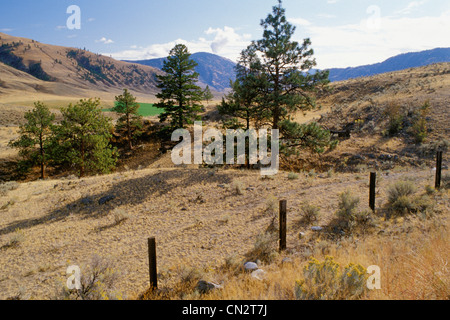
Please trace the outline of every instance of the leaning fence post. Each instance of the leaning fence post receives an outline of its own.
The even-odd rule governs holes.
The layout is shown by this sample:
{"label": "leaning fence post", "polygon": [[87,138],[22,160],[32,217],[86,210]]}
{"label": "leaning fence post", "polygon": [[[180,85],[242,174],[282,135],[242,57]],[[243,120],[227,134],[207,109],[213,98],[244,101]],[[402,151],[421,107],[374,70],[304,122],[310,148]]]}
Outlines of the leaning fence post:
{"label": "leaning fence post", "polygon": [[149,267],[150,285],[151,289],[156,289],[158,288],[157,277],[157,270],[156,249],[156,241],[154,237],[148,239],[148,245],[149,263]]}
{"label": "leaning fence post", "polygon": [[442,165],[443,151],[439,151],[437,152],[436,167],[436,174],[435,187],[438,191],[441,187],[441,183]]}
{"label": "leaning fence post", "polygon": [[281,251],[286,250],[287,245],[286,244],[286,239],[287,219],[287,200],[282,200],[280,201],[279,220],[279,236],[280,240],[279,245],[279,250]]}
{"label": "leaning fence post", "polygon": [[369,205],[372,211],[375,212],[375,207],[376,189],[376,172],[371,172],[370,175],[370,184],[369,201]]}

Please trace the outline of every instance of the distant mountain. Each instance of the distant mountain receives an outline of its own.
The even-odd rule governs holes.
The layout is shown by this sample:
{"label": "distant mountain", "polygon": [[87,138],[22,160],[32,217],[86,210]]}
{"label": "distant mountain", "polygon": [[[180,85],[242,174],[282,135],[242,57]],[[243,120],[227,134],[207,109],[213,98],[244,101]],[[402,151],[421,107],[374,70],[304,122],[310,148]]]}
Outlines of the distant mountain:
{"label": "distant mountain", "polygon": [[[217,55],[203,52],[199,53],[191,54],[191,59],[198,63],[196,70],[199,74],[199,86],[204,87],[208,86],[213,90],[220,92],[222,92],[230,87],[230,80],[235,80],[235,69],[236,63],[230,60]],[[157,59],[135,61],[125,61],[127,62],[150,66],[158,69],[162,69],[165,58],[159,58]]]}
{"label": "distant mountain", "polygon": [[426,66],[432,64],[444,62],[450,62],[450,48],[438,48],[430,50],[403,54],[390,58],[383,62],[375,64],[349,68],[336,68],[330,69],[330,80],[333,82],[362,77],[371,76],[383,73],[398,71],[411,68]]}

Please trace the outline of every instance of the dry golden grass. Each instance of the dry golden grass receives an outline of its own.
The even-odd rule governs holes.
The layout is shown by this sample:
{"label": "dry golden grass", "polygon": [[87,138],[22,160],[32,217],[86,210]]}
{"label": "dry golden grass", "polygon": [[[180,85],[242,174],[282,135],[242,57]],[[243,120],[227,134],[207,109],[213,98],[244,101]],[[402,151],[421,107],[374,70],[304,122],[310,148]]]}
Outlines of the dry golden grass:
{"label": "dry golden grass", "polygon": [[[379,222],[374,232],[385,230],[387,235],[359,237],[341,242],[340,247],[312,232],[309,226],[294,223],[302,218],[301,205],[307,199],[314,205],[320,207],[322,215],[316,225],[327,226],[336,212],[340,192],[349,189],[362,199],[358,209],[367,210],[368,181],[356,178],[356,174],[319,174],[314,177],[302,174],[296,180],[288,179],[288,172],[282,172],[273,179],[262,179],[258,171],[219,170],[188,168],[170,168],[170,158],[164,158],[146,169],[84,179],[43,181],[24,183],[0,198],[0,207],[9,201],[14,201],[0,212],[0,247],[5,246],[0,255],[0,300],[14,296],[22,289],[32,299],[53,299],[56,289],[55,282],[66,278],[65,271],[69,265],[87,263],[94,253],[114,261],[119,277],[116,289],[129,299],[135,298],[147,289],[148,275],[146,239],[151,236],[157,237],[158,266],[163,275],[159,282],[162,288],[171,288],[180,282],[180,268],[197,268],[207,280],[224,285],[224,290],[209,298],[256,299],[292,299],[294,282],[301,277],[301,267],[310,255],[320,257],[330,253],[342,264],[353,262],[366,266],[376,264],[382,268],[383,290],[382,298],[397,299],[423,295],[427,298],[442,298],[448,283],[448,270],[443,269],[448,257],[448,235],[440,228],[432,228],[432,222],[439,226],[447,226],[448,210],[448,193],[441,194],[439,219]],[[250,280],[247,275],[229,276],[222,269],[226,259],[235,256],[235,260],[243,262],[247,253],[253,250],[257,237],[271,225],[274,216],[267,214],[267,200],[271,197],[288,200],[288,254],[295,264],[280,267],[280,261],[286,255],[274,256],[274,261],[261,267],[267,272],[268,281]],[[412,176],[421,190],[432,182],[433,176],[430,170],[399,170],[379,178],[381,191],[394,181]],[[397,281],[400,276],[408,278],[413,274],[410,269],[423,277],[416,277],[417,289]],[[442,272],[442,280],[447,285],[435,289],[428,280],[436,272]],[[14,233],[18,228],[24,237],[20,244],[12,248],[6,247]],[[127,213],[128,218],[118,225],[113,213],[118,210]],[[109,194],[116,195],[115,199],[103,206],[97,204],[98,199]],[[380,192],[377,203],[378,207],[387,202],[387,194]],[[91,196],[93,204],[84,205],[80,200]],[[182,298],[200,298],[188,290]],[[243,194],[237,194],[233,186],[238,181]],[[413,269],[415,260],[423,264]],[[413,251],[420,254],[411,261]],[[299,232],[303,232],[305,236],[299,239]],[[402,269],[409,270],[404,275]],[[426,289],[420,286],[431,285]]]}

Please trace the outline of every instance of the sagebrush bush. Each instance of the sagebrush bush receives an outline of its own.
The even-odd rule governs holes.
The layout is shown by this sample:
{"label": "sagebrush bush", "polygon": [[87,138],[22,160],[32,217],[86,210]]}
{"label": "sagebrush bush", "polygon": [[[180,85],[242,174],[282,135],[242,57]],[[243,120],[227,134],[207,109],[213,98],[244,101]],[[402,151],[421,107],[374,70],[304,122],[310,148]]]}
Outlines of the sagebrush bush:
{"label": "sagebrush bush", "polygon": [[56,298],[67,300],[120,300],[123,298],[120,292],[115,290],[115,285],[118,279],[118,274],[114,269],[112,261],[97,255],[94,255],[86,266],[80,268],[81,270],[81,280],[80,278],[81,289],[78,290],[74,289],[68,289],[65,283],[64,283],[59,296]]}
{"label": "sagebrush bush", "polygon": [[336,213],[338,217],[340,220],[349,222],[354,220],[360,200],[358,197],[352,195],[351,191],[347,190],[339,195],[339,202],[338,209]]}
{"label": "sagebrush bush", "polygon": [[301,206],[302,222],[309,224],[318,221],[320,213],[320,208],[310,204],[311,203],[306,203]]}
{"label": "sagebrush bush", "polygon": [[25,235],[23,231],[21,229],[17,228],[13,234],[10,237],[7,243],[3,248],[15,248],[21,245],[25,240]]}
{"label": "sagebrush bush", "polygon": [[303,271],[304,279],[296,282],[295,291],[296,298],[300,300],[353,300],[360,299],[366,291],[367,287],[367,272],[365,268],[358,264],[351,263],[343,268],[331,257],[327,256],[323,262],[321,262],[314,258],[311,258],[308,264]]}
{"label": "sagebrush bush", "polygon": [[122,209],[116,208],[113,212],[114,223],[117,225],[118,225],[127,220],[131,217],[130,216],[126,211]]}
{"label": "sagebrush bush", "polygon": [[11,182],[7,182],[0,184],[0,196],[4,196],[10,191],[15,190],[21,185],[15,181],[9,181]]}
{"label": "sagebrush bush", "polygon": [[244,193],[244,184],[240,181],[234,181],[232,185],[232,191],[237,195],[243,195]]}
{"label": "sagebrush bush", "polygon": [[252,250],[246,255],[249,260],[253,261],[260,260],[264,262],[271,263],[277,256],[277,251],[278,237],[276,232],[264,232],[259,234],[256,238],[254,246]]}
{"label": "sagebrush bush", "polygon": [[288,179],[291,180],[295,180],[299,179],[299,175],[295,173],[291,172],[288,174]]}
{"label": "sagebrush bush", "polygon": [[275,196],[271,195],[267,198],[266,203],[266,207],[264,211],[266,215],[271,216],[276,216],[277,213],[279,209],[279,202],[277,198]]}
{"label": "sagebrush bush", "polygon": [[407,197],[412,195],[416,192],[416,188],[412,181],[399,181],[391,185],[388,189],[388,199],[389,203],[394,204],[399,198],[403,197]]}
{"label": "sagebrush bush", "polygon": [[430,192],[427,191],[428,194],[420,195],[415,195],[417,190],[415,185],[410,181],[399,181],[392,185],[388,190],[388,209],[392,212],[399,215],[413,214],[422,213],[427,215],[433,212],[436,204],[434,200],[429,196]]}
{"label": "sagebrush bush", "polygon": [[415,185],[410,181],[399,181],[391,185],[388,189],[388,201],[389,209],[395,213],[404,214],[413,212],[415,209],[415,205],[412,197],[416,191]]}
{"label": "sagebrush bush", "polygon": [[447,174],[443,174],[441,180],[442,188],[446,189],[450,189],[450,175],[448,172]]}

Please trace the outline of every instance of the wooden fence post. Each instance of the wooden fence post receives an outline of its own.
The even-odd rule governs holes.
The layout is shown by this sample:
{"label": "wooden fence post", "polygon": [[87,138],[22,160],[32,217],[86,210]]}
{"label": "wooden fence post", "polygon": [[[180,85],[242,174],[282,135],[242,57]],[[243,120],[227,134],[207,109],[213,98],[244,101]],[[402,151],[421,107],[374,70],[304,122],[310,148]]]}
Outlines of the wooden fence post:
{"label": "wooden fence post", "polygon": [[435,187],[438,191],[441,187],[441,183],[442,165],[443,151],[439,151],[437,152],[436,167],[436,174]]}
{"label": "wooden fence post", "polygon": [[371,172],[370,175],[370,184],[369,201],[369,205],[372,211],[375,212],[375,207],[376,189],[376,172]]}
{"label": "wooden fence post", "polygon": [[157,270],[156,249],[156,241],[154,237],[148,239],[148,244],[149,264],[150,285],[150,288],[154,290],[158,288],[157,277]]}
{"label": "wooden fence post", "polygon": [[282,251],[286,250],[287,245],[286,244],[286,240],[287,220],[287,200],[282,200],[281,202],[280,200],[279,220],[279,236],[280,240],[279,245],[279,250]]}

